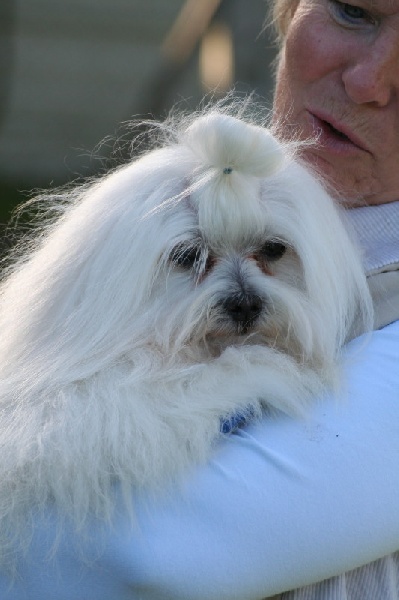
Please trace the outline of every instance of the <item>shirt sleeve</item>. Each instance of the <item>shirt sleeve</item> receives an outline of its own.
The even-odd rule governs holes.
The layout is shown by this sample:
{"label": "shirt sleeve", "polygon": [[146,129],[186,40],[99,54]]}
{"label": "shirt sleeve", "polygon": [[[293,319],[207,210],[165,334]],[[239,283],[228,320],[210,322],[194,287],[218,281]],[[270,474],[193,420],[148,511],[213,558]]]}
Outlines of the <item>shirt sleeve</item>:
{"label": "shirt sleeve", "polygon": [[25,589],[30,591],[26,598],[102,599],[101,588],[106,590],[104,598],[143,600],[255,600],[317,581],[360,566],[399,549],[399,321],[385,328],[351,343],[346,352],[343,382],[340,392],[317,401],[306,420],[301,421],[282,416],[268,416],[227,436],[217,448],[210,463],[188,475],[182,486],[160,497],[140,496],[136,498],[136,510],[133,523],[120,504],[114,526],[105,532],[94,523],[85,548],[97,558],[83,563],[66,531],[59,543],[57,576],[43,561],[47,534],[39,523],[29,560],[22,564],[19,582],[5,595],[6,578],[0,581],[0,598],[23,600]]}

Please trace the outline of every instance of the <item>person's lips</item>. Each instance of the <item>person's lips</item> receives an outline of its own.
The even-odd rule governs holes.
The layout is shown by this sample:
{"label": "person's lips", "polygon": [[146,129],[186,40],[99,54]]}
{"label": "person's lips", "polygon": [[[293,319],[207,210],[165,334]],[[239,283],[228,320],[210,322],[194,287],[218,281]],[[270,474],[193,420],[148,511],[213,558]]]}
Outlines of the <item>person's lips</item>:
{"label": "person's lips", "polygon": [[352,154],[359,151],[370,152],[365,142],[354,132],[352,128],[345,124],[338,121],[331,116],[320,112],[312,111],[308,110],[309,120],[313,135],[317,137],[318,141],[322,148],[336,154],[345,155]]}

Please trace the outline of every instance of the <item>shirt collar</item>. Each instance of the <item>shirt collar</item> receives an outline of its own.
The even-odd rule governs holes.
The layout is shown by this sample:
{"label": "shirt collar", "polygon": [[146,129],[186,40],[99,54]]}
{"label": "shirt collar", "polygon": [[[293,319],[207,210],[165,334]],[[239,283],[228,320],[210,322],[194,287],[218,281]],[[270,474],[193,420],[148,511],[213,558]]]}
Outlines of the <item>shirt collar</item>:
{"label": "shirt collar", "polygon": [[352,224],[364,253],[364,265],[367,273],[371,273],[385,267],[399,262],[399,201],[397,201],[377,206],[370,206],[355,208],[347,211],[348,218]]}

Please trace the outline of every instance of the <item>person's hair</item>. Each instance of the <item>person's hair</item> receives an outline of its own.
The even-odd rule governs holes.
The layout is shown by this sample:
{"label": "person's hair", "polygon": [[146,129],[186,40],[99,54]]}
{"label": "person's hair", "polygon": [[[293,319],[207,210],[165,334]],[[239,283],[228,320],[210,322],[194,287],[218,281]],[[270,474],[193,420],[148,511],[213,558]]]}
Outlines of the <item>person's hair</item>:
{"label": "person's hair", "polygon": [[279,43],[281,44],[285,37],[289,24],[298,5],[299,0],[274,0],[271,7],[270,19],[275,29]]}

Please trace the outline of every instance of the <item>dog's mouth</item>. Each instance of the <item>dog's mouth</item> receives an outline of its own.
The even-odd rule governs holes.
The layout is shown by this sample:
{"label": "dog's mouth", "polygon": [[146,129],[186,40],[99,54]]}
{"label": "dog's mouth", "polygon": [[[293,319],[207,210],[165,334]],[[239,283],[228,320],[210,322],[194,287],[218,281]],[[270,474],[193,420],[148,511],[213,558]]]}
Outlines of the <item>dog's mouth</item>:
{"label": "dog's mouth", "polygon": [[239,337],[247,336],[252,334],[256,335],[256,325],[257,317],[254,318],[246,322],[241,323],[236,325],[236,335]]}
{"label": "dog's mouth", "polygon": [[208,332],[204,340],[206,347],[212,356],[219,356],[226,348],[234,346],[260,345],[264,346],[272,344],[271,336],[253,327],[245,329],[243,327],[240,331],[231,329],[230,330],[224,329]]}

